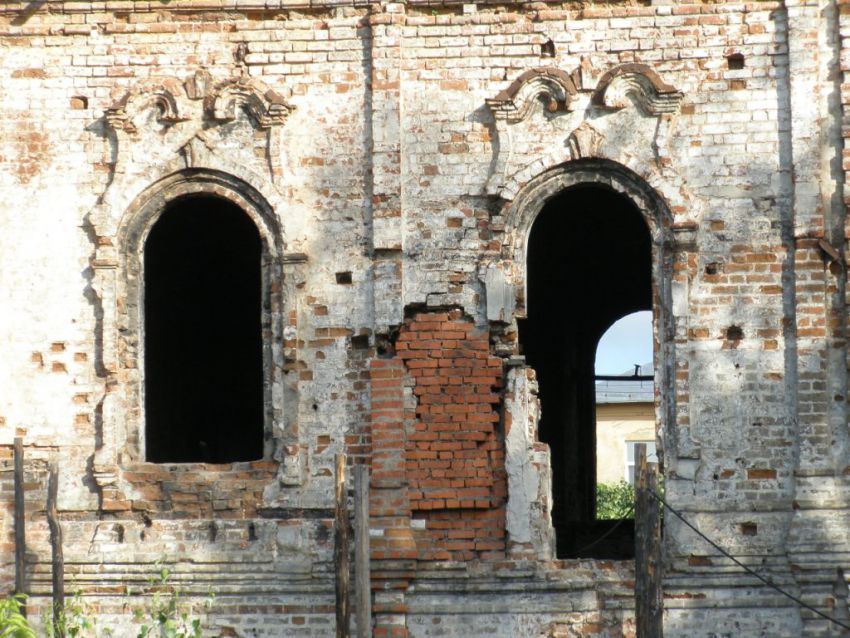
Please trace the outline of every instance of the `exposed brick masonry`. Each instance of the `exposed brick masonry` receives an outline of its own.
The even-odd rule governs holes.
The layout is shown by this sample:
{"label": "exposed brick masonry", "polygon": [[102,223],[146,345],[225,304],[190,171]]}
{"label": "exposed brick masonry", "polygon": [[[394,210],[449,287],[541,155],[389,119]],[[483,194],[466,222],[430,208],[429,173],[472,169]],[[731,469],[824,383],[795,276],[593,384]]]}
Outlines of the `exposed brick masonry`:
{"label": "exposed brick masonry", "polygon": [[[418,312],[402,326],[396,344],[396,355],[392,361],[374,361],[372,372],[373,400],[373,482],[404,478],[407,488],[406,496],[394,491],[391,497],[382,490],[372,498],[372,514],[378,516],[400,516],[402,506],[416,518],[425,519],[425,529],[417,529],[417,557],[426,560],[469,559],[483,552],[504,552],[504,502],[506,495],[504,447],[499,431],[499,407],[502,378],[502,360],[490,355],[489,333],[458,311]],[[396,542],[386,541],[395,547],[398,558],[403,553]],[[403,388],[410,388],[406,398]]]}
{"label": "exposed brick masonry", "polygon": [[478,329],[457,310],[450,313],[419,313],[402,330],[397,343],[397,356],[402,359],[415,382],[413,392],[417,400],[416,421],[407,437],[406,454],[411,506],[415,510],[489,508],[500,504],[504,497],[503,446],[497,434],[499,394],[502,382],[502,361],[489,354],[488,331]]}
{"label": "exposed brick masonry", "polygon": [[418,313],[402,328],[396,344],[397,357],[403,361],[414,382],[415,417],[408,431],[405,454],[411,510],[426,511],[427,531],[425,546],[419,546],[422,558],[471,558],[476,552],[504,551],[504,522],[503,505],[506,494],[503,441],[498,432],[502,361],[489,353],[489,330],[479,328],[459,311],[444,312]]}

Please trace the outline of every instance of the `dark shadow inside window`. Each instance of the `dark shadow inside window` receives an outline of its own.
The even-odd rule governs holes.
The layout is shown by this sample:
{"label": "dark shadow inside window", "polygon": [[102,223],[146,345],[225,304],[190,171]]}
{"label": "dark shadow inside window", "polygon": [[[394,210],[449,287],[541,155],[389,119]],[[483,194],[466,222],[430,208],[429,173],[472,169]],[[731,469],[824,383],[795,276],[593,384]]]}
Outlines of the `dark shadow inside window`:
{"label": "dark shadow inside window", "polygon": [[633,312],[652,309],[651,244],[649,230],[640,212],[627,198],[608,189],[594,186],[569,189],[548,202],[535,221],[529,237],[527,264],[527,319],[520,322],[520,341],[528,362],[537,371],[541,405],[539,436],[551,449],[554,524],[558,557],[630,558],[634,552],[634,521],[596,520],[596,467],[594,358],[599,339],[616,320]]}
{"label": "dark shadow inside window", "polygon": [[261,316],[261,240],[254,222],[237,205],[208,195],[177,200],[168,207],[154,225],[144,246],[144,368],[146,459],[152,462],[203,462],[218,463],[261,459],[263,455],[263,374]]}

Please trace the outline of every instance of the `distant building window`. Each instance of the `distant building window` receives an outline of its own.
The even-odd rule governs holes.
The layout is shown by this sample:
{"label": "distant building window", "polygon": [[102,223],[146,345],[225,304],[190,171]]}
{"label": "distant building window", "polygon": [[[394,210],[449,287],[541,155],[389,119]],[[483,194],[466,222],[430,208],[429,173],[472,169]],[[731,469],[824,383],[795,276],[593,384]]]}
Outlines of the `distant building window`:
{"label": "distant building window", "polygon": [[658,462],[656,451],[656,445],[655,441],[626,441],[626,457],[625,479],[630,484],[634,486],[635,482],[637,455],[636,446],[640,444],[646,445],[647,462],[656,463]]}

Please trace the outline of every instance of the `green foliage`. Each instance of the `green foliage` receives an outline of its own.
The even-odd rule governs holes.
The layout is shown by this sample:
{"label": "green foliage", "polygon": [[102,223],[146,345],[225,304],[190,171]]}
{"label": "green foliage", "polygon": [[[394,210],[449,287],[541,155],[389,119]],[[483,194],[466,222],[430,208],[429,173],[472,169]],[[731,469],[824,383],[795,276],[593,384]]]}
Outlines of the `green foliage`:
{"label": "green foliage", "polygon": [[0,600],[0,638],[36,638],[36,634],[22,612],[26,597],[24,594],[16,594]]}
{"label": "green foliage", "polygon": [[94,618],[94,611],[83,602],[80,592],[76,592],[70,600],[66,600],[64,608],[59,614],[55,622],[52,613],[46,612],[43,618],[46,638],[58,638],[62,636],[66,638],[96,638],[100,636],[107,637],[111,635],[111,630],[105,629],[99,633]]}
{"label": "green foliage", "polygon": [[[203,630],[202,619],[193,615],[195,610],[183,604],[178,590],[169,584],[170,574],[169,569],[161,568],[158,575],[149,582],[155,594],[143,607],[134,610],[134,620],[140,625],[136,638],[202,638]],[[45,638],[105,638],[112,635],[108,628],[100,630],[95,624],[96,611],[84,604],[79,592],[66,602],[65,607],[55,620],[50,612],[46,613],[43,619]],[[0,600],[0,638],[38,638],[27,618],[21,613],[26,596],[18,594]],[[214,601],[214,594],[209,594],[204,608],[209,609]]]}
{"label": "green foliage", "polygon": [[596,516],[597,520],[610,519],[621,519],[634,518],[634,510],[635,494],[634,487],[625,481],[617,483],[597,483],[596,488]]}
{"label": "green foliage", "polygon": [[[153,579],[151,584],[156,590],[150,603],[143,609],[134,610],[135,621],[142,623],[136,638],[148,638],[152,636],[156,638],[202,638],[202,629],[201,618],[191,617],[189,611],[181,609],[179,591],[169,585],[170,571],[163,567],[160,571],[158,579]],[[206,603],[206,609],[210,608],[214,601],[214,595],[210,594]]]}

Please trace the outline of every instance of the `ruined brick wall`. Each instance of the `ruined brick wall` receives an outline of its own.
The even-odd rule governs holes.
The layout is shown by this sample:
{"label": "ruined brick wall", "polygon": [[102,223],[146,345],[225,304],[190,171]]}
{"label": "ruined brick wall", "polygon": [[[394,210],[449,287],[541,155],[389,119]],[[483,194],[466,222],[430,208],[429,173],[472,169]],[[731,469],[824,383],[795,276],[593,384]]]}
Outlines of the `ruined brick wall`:
{"label": "ruined brick wall", "polygon": [[[5,2],[0,8],[0,291],[0,584],[13,583],[11,452],[14,436],[23,437],[27,458],[28,585],[35,607],[45,607],[51,568],[44,510],[47,462],[60,461],[60,504],[69,582],[128,635],[129,609],[160,561],[171,566],[176,584],[200,600],[210,585],[221,594],[210,623],[221,635],[329,635],[333,634],[332,483],[334,453],[370,465],[375,636],[631,636],[633,567],[629,561],[557,560],[552,549],[550,451],[539,441],[536,373],[522,361],[516,324],[526,316],[526,239],[542,206],[569,187],[599,185],[626,196],[644,216],[652,234],[659,437],[667,498],[717,541],[828,614],[847,614],[849,454],[847,419],[845,136],[847,7],[844,2],[573,2],[557,4],[163,1],[133,4],[65,0],[51,3]],[[143,443],[139,255],[146,232],[166,201],[200,193],[228,198],[253,218],[264,245],[265,451],[261,460],[223,465],[146,463]],[[731,566],[671,516],[665,520],[665,630],[669,636],[826,636],[826,625]]]}
{"label": "ruined brick wall", "polygon": [[498,405],[500,401],[502,361],[490,355],[489,335],[454,311],[416,314],[412,321],[405,323],[396,341],[396,356],[403,361],[408,374],[413,380],[412,388],[415,399],[415,416],[408,428],[405,450],[405,472],[412,512],[420,512],[427,533],[420,541],[424,560],[467,560],[504,551],[504,500],[506,493],[503,444],[500,435]]}

